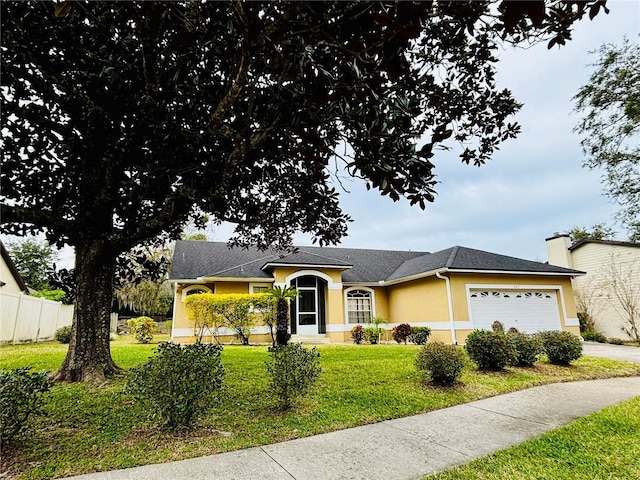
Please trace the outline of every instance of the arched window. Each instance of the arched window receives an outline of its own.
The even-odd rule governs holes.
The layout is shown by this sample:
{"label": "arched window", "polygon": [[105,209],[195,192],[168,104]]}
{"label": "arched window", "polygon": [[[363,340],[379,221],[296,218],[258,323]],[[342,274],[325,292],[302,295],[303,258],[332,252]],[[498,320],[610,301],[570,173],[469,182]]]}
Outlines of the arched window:
{"label": "arched window", "polygon": [[187,287],[185,287],[182,291],[182,301],[184,301],[186,297],[193,294],[206,293],[211,293],[211,289],[209,287],[202,285],[191,285]]}
{"label": "arched window", "polygon": [[346,291],[347,307],[347,320],[349,324],[368,323],[373,315],[373,309],[372,292],[368,290],[358,289]]}

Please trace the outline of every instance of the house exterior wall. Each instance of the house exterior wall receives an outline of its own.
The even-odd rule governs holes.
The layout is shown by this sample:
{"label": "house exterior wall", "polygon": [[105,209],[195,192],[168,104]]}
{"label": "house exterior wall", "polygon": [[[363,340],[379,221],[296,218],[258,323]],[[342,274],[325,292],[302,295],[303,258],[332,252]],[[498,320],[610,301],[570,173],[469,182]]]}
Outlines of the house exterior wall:
{"label": "house exterior wall", "polygon": [[[468,301],[468,290],[470,286],[486,285],[502,288],[530,288],[534,287],[553,290],[556,295],[563,329],[579,334],[571,282],[568,277],[529,275],[454,274],[450,272],[451,304],[455,329],[453,333],[449,309],[449,297],[446,280],[432,276],[388,286],[374,286],[342,285],[341,271],[334,269],[304,269],[284,267],[276,267],[273,272],[275,285],[286,285],[294,275],[319,274],[326,282],[325,291],[327,336],[332,343],[352,343],[350,332],[354,325],[347,323],[345,293],[348,288],[362,288],[373,292],[374,306],[373,314],[388,320],[383,326],[387,331],[384,339],[391,340],[390,331],[402,322],[415,326],[427,326],[432,329],[431,340],[436,341],[464,343],[467,335],[473,330]],[[193,323],[188,319],[182,297],[184,288],[191,286],[177,284],[174,309],[173,340],[180,343],[194,342]],[[251,282],[219,281],[214,283],[202,284],[216,293],[248,293]],[[267,343],[271,341],[267,327],[257,324],[251,337],[251,343]],[[230,331],[218,337],[221,342],[237,342]]]}
{"label": "house exterior wall", "polygon": [[586,308],[593,319],[597,330],[606,336],[627,339],[633,338],[622,329],[628,325],[627,317],[618,296],[614,291],[614,281],[621,282],[623,289],[636,298],[636,305],[640,306],[640,247],[594,243],[585,243],[570,253],[575,268],[587,272],[585,276],[574,279],[574,289],[580,303],[586,304]]}
{"label": "house exterior wall", "polygon": [[402,323],[407,323],[413,326],[428,326],[433,330],[430,339],[451,343],[451,337],[446,284],[444,280],[432,276],[412,281],[394,285],[388,287],[389,317],[391,321],[387,328],[391,328]]}
{"label": "house exterior wall", "polygon": [[21,289],[19,285],[5,261],[4,258],[0,257],[0,280],[6,284],[2,288],[1,286],[3,292],[8,293],[20,293]]}

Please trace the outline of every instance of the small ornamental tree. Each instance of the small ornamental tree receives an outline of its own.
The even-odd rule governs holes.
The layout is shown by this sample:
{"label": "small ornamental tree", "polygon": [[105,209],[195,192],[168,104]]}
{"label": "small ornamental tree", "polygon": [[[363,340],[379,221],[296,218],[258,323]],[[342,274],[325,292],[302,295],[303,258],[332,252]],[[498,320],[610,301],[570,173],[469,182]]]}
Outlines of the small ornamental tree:
{"label": "small ornamental tree", "polygon": [[220,294],[203,293],[190,295],[185,300],[185,304],[189,317],[194,323],[194,329],[200,342],[203,334],[198,332],[214,329],[216,333],[218,329],[223,326],[230,328],[243,345],[248,345],[252,327],[257,324],[266,315],[272,315],[276,305],[272,297],[267,294]]}
{"label": "small ornamental tree", "polygon": [[294,287],[287,287],[275,286],[272,288],[267,290],[267,293],[273,297],[276,301],[276,345],[286,345],[288,342],[291,336],[288,332],[290,314],[289,301],[300,295]]}

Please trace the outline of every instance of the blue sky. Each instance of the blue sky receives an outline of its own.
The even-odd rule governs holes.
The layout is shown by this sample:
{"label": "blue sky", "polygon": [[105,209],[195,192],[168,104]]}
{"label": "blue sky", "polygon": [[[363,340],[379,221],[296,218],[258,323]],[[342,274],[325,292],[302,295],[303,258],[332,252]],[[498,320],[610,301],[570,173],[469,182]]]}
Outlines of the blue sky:
{"label": "blue sky", "polygon": [[[592,21],[586,18],[576,24],[572,40],[562,47],[548,50],[545,43],[526,49],[509,48],[501,53],[498,81],[501,87],[510,89],[517,100],[525,104],[516,117],[523,129],[518,139],[506,142],[490,162],[480,168],[461,164],[455,153],[443,155],[435,161],[439,183],[437,200],[424,211],[403,201],[395,203],[373,191],[367,192],[362,181],[346,182],[349,193],[341,193],[341,206],[354,220],[341,244],[346,247],[435,251],[458,245],[534,260],[547,261],[545,238],[577,226],[589,227],[601,221],[614,226],[615,205],[602,195],[601,172],[583,169],[579,135],[572,133],[579,117],[573,110],[572,98],[588,80],[592,70],[588,65],[596,60],[598,56],[588,54],[604,43],[620,44],[625,35],[631,40],[640,41],[640,1],[609,0],[610,15],[601,13]],[[210,240],[227,241],[232,231],[230,224],[207,231]],[[299,235],[295,238],[298,245],[311,245],[311,237]]]}

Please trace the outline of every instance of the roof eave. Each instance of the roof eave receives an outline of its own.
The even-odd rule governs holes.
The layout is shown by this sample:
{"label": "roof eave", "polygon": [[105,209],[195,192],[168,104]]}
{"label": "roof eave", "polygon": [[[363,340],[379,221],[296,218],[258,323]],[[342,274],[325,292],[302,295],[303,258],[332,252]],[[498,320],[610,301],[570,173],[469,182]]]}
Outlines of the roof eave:
{"label": "roof eave", "polygon": [[586,272],[578,271],[577,270],[570,272],[551,272],[531,271],[525,270],[521,271],[517,270],[497,270],[475,269],[460,269],[450,268],[446,270],[452,273],[472,273],[495,274],[527,275],[561,276],[568,276],[572,277],[577,276],[586,275]]}
{"label": "roof eave", "polygon": [[319,268],[334,269],[345,270],[353,268],[351,265],[342,265],[320,264],[314,264],[292,263],[288,263],[268,262],[261,268],[264,272],[269,268],[281,267],[284,268]]}
{"label": "roof eave", "polygon": [[171,283],[194,284],[209,283],[213,282],[228,281],[258,283],[271,283],[275,281],[273,278],[257,277],[211,277],[203,276],[195,279],[191,278],[179,279],[169,279],[168,282]]}

